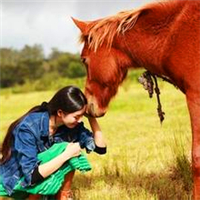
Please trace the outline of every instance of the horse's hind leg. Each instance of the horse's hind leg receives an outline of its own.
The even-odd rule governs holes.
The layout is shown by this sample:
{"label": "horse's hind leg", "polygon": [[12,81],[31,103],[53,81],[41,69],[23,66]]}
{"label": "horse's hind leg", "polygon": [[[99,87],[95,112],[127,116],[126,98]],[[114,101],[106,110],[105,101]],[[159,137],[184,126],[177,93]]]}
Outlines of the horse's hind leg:
{"label": "horse's hind leg", "polygon": [[187,99],[187,102],[190,114],[192,130],[192,160],[193,180],[193,185],[194,183],[193,190],[193,199],[196,200],[200,200],[200,95],[197,91],[196,93],[192,92],[188,92],[186,95]]}

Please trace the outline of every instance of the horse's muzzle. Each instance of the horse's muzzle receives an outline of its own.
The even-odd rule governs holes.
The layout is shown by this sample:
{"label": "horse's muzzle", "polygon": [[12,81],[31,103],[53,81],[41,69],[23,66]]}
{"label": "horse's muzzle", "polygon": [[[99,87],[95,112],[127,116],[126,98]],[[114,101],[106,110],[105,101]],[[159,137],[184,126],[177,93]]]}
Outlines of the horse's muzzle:
{"label": "horse's muzzle", "polygon": [[102,112],[98,111],[97,113],[97,109],[96,111],[93,103],[90,103],[87,108],[87,111],[86,112],[89,116],[97,118],[99,117],[103,117],[105,114],[105,112]]}

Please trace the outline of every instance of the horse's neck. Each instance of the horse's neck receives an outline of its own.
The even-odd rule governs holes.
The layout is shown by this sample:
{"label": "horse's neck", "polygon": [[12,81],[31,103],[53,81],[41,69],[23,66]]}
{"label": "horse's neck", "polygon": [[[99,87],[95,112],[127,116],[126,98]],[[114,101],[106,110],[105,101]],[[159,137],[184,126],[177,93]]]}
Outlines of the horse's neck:
{"label": "horse's neck", "polygon": [[179,2],[175,2],[169,3],[162,5],[155,4],[155,7],[149,8],[149,12],[145,15],[141,15],[138,20],[135,26],[131,30],[126,32],[126,39],[122,41],[123,45],[132,57],[133,65],[137,65],[140,67],[145,67],[153,73],[164,74],[162,67],[162,59],[165,52],[165,45],[167,41],[171,36],[171,29],[183,7],[183,3],[178,6]]}

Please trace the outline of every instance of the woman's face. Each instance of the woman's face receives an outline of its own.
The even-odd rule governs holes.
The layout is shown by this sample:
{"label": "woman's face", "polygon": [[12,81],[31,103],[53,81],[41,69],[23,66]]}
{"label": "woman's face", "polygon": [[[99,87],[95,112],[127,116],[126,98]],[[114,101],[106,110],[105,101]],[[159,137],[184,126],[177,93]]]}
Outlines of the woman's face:
{"label": "woman's face", "polygon": [[86,110],[86,106],[84,106],[83,109],[80,110],[72,113],[66,113],[62,111],[60,111],[60,117],[61,123],[62,123],[69,128],[73,128],[78,125],[78,123],[82,122],[82,118]]}

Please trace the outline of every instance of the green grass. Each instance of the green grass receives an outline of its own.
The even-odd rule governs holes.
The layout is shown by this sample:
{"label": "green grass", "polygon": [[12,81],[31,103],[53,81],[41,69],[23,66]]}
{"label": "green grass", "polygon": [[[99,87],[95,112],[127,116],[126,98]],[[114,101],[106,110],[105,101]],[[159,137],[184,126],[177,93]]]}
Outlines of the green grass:
{"label": "green grass", "polygon": [[[108,151],[106,155],[100,156],[94,153],[87,156],[93,167],[92,171],[85,174],[76,173],[73,184],[73,188],[77,199],[86,200],[112,200],[121,199],[125,200],[134,199],[163,200],[180,199],[182,200],[191,198],[191,191],[192,183],[190,166],[191,134],[189,117],[184,95],[172,86],[163,82],[159,82],[161,93],[161,101],[165,115],[165,120],[161,126],[157,113],[157,105],[156,98],[149,99],[147,92],[142,87],[140,84],[127,80],[120,89],[117,96],[113,100],[110,105],[108,113],[104,117],[99,119],[100,124],[106,139],[108,147]],[[46,91],[42,92],[34,92],[23,94],[19,94],[5,93],[1,94],[1,113],[0,136],[2,140],[7,127],[12,121],[21,115],[31,107],[45,100],[49,100],[55,91]],[[88,122],[84,119],[87,126]]]}

